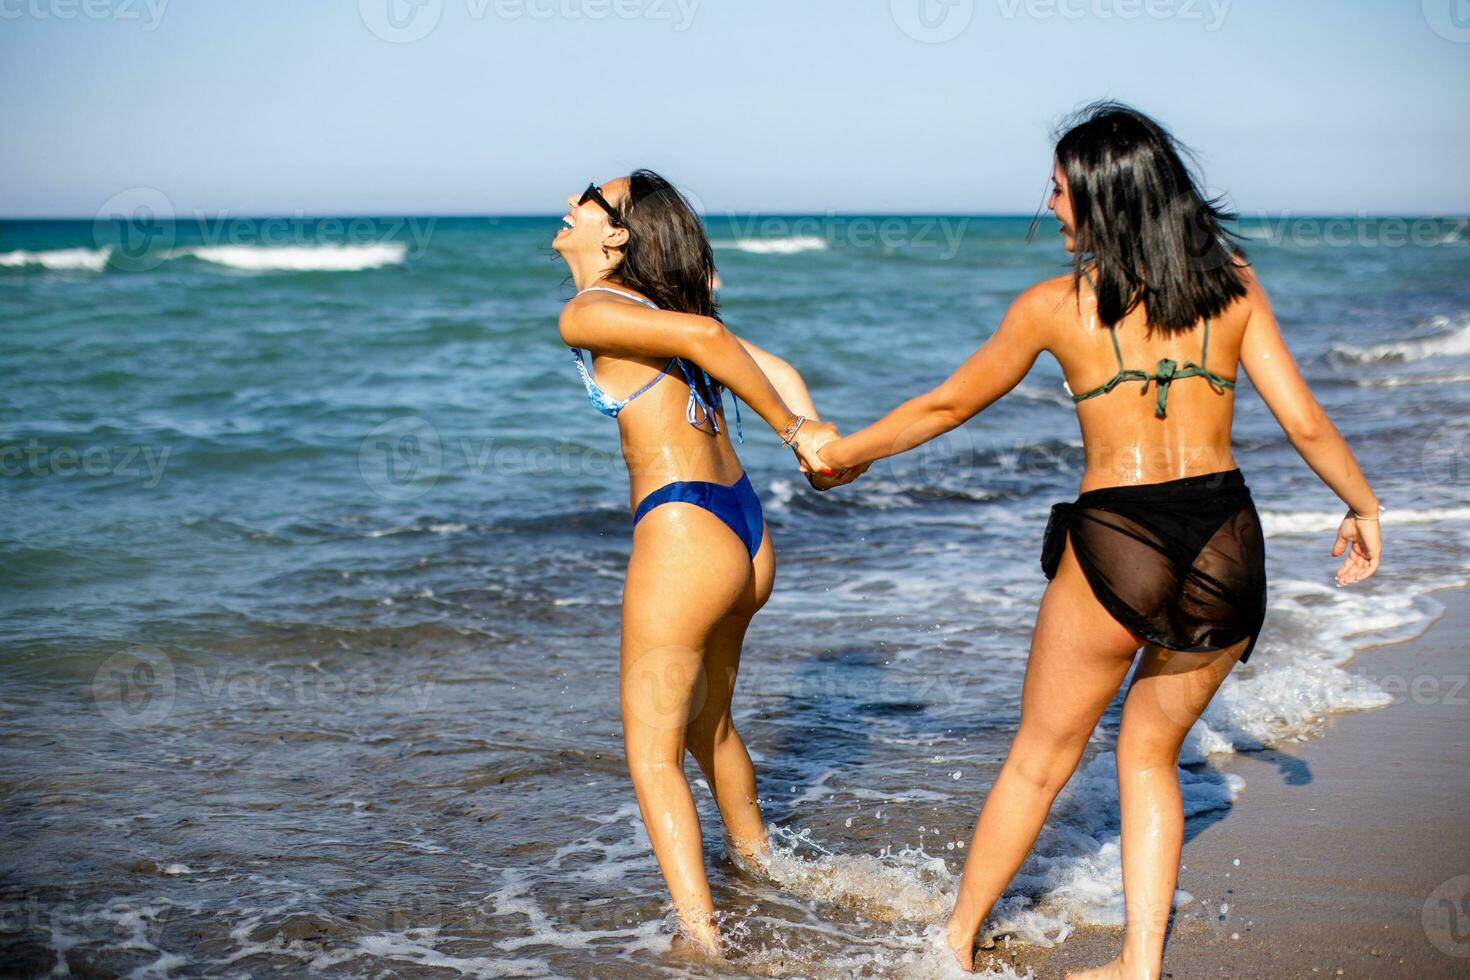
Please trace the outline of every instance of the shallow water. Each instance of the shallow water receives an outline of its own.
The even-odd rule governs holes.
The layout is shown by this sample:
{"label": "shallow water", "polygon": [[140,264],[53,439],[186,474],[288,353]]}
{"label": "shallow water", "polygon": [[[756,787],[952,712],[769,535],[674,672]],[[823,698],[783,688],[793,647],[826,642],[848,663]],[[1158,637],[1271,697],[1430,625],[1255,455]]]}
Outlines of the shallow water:
{"label": "shallow water", "polygon": [[[378,222],[350,243],[310,223],[287,253],[175,228],[163,248],[101,250],[91,224],[0,222],[0,343],[11,382],[0,396],[5,506],[0,510],[3,805],[0,939],[11,962],[144,975],[523,976],[936,976],[946,967],[931,949],[975,814],[1014,730],[1027,638],[1044,583],[1036,561],[1048,505],[1074,495],[1081,464],[1075,417],[1049,358],[1014,393],[960,431],[829,496],[809,493],[774,440],[753,423],[742,456],[762,497],[780,558],[777,594],[750,631],[736,715],[758,765],[763,808],[783,847],[772,869],[742,873],[723,857],[715,812],[699,789],[716,896],[735,942],[730,964],[693,966],[669,951],[666,898],[622,768],[616,699],[616,616],[629,524],[613,425],[590,410],[553,325],[567,287],[547,248],[555,219]],[[1442,221],[1440,239],[1311,245],[1296,227],[1252,226],[1249,246],[1303,369],[1389,505],[1387,573],[1357,590],[1334,590],[1328,549],[1340,506],[1297,457],[1243,380],[1235,450],[1266,522],[1272,611],[1256,654],[1227,684],[1188,746],[1190,812],[1220,818],[1240,785],[1210,771],[1206,756],[1314,733],[1324,712],[1386,700],[1338,668],[1359,645],[1418,633],[1438,611],[1428,589],[1464,581],[1470,513],[1470,247],[1461,222]],[[770,219],[713,222],[730,325],[802,367],[825,414],[850,428],[934,382],[983,340],[1018,289],[1063,267],[1055,241],[1024,245],[1025,219]],[[1110,712],[1083,769],[997,919],[1027,942],[1061,941],[1077,923],[1120,921]]]}

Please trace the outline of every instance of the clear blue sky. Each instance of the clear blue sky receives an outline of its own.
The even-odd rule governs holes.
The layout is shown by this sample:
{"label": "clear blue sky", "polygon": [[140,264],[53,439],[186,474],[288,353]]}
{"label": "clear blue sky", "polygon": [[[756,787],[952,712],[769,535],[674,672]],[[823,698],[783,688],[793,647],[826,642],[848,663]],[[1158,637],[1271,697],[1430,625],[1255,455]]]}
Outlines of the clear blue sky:
{"label": "clear blue sky", "polygon": [[[1039,203],[1049,165],[1051,125],[1067,111],[1098,96],[1120,97],[1159,117],[1202,154],[1209,184],[1246,212],[1459,213],[1470,211],[1470,23],[1459,0],[680,0],[0,0],[0,215],[91,215],[113,195],[138,187],[158,188],[182,213],[552,213],[568,192],[643,164],[665,172],[711,210],[1030,213]],[[964,26],[952,40],[927,44],[913,8],[926,5],[934,37]],[[431,27],[425,37],[398,44],[377,35],[409,36]]]}

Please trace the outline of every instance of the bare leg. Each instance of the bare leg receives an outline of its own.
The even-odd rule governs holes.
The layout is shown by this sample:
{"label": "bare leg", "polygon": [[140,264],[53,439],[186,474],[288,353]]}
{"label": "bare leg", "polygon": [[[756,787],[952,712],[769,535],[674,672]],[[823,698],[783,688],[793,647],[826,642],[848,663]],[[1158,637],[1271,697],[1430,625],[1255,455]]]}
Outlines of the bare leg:
{"label": "bare leg", "polygon": [[1162,958],[1182,848],[1184,821],[1177,765],[1183,740],[1245,649],[1245,641],[1223,650],[1197,654],[1170,651],[1148,646],[1126,698],[1117,748],[1117,763],[1122,821],[1122,858],[1127,927],[1122,954],[1104,967],[1070,975],[1081,980],[1155,980],[1162,976]]}
{"label": "bare leg", "polygon": [[947,939],[963,970],[972,970],[974,940],[986,916],[1023,863],[1038,836],[1057,794],[1071,777],[1097,721],[1118,690],[1140,645],[1095,599],[1068,545],[1057,573],[1044,594],[1034,632],[1023,691],[1021,724],[998,778],[988,794],[971,841],[955,907],[947,925]]}
{"label": "bare leg", "polygon": [[745,858],[754,858],[768,851],[767,831],[759,808],[754,768],[744,744],[732,721],[731,708],[745,633],[752,617],[770,596],[774,575],[774,551],[768,534],[754,560],[754,574],[735,609],[712,630],[706,647],[705,668],[707,691],[703,708],[687,728],[688,745],[708,781],[734,848]]}
{"label": "bare leg", "polygon": [[677,503],[654,508],[636,527],[624,594],[621,667],[621,695],[625,745],[630,772],[644,823],[685,933],[709,954],[719,950],[712,898],[705,870],[697,812],[683,768],[686,728],[704,709],[708,686],[705,673],[706,647],[715,626],[725,619],[749,586],[752,565],[744,546],[717,517],[692,505]]}

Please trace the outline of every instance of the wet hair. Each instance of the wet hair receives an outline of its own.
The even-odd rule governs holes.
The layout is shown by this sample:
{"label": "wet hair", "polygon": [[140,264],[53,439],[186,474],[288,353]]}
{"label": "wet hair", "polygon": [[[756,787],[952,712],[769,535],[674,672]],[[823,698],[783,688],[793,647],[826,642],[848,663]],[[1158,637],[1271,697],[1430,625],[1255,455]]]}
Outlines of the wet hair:
{"label": "wet hair", "polygon": [[1206,199],[1184,156],[1194,157],[1159,123],[1126,105],[1104,100],[1087,106],[1069,120],[1056,145],[1056,158],[1067,178],[1075,219],[1074,285],[1079,288],[1085,266],[1094,265],[1099,320],[1112,327],[1141,304],[1145,309],[1149,331],[1159,330],[1166,336],[1185,331],[1206,317],[1216,317],[1247,292],[1240,270],[1246,259],[1235,235],[1225,225],[1237,216],[1221,208],[1221,199]]}
{"label": "wet hair", "polygon": [[628,239],[622,250],[622,259],[609,275],[609,279],[646,296],[662,309],[720,318],[713,290],[715,267],[713,251],[702,221],[688,200],[667,180],[653,171],[639,168],[628,177],[629,188],[623,200],[616,204],[622,224],[628,231]]}

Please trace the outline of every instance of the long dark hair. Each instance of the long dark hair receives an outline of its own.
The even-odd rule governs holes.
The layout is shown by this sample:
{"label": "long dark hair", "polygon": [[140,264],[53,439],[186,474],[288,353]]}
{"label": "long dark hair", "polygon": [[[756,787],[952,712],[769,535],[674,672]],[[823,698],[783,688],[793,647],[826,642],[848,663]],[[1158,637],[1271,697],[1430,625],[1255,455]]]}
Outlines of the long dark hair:
{"label": "long dark hair", "polygon": [[713,281],[716,270],[713,251],[701,219],[687,199],[667,180],[651,170],[637,169],[629,177],[629,191],[617,207],[628,234],[621,261],[609,275],[610,279],[646,296],[662,309],[720,318],[713,292]]}
{"label": "long dark hair", "polygon": [[1246,257],[1235,236],[1224,225],[1237,216],[1220,208],[1220,199],[1206,199],[1184,157],[1191,154],[1159,123],[1126,105],[1104,100],[1088,106],[1074,116],[1056,143],[1056,158],[1068,181],[1075,217],[1074,285],[1079,288],[1085,265],[1095,266],[1099,319],[1111,328],[1142,303],[1150,333],[1157,328],[1166,336],[1185,331],[1206,317],[1216,317],[1247,291],[1239,270]]}

